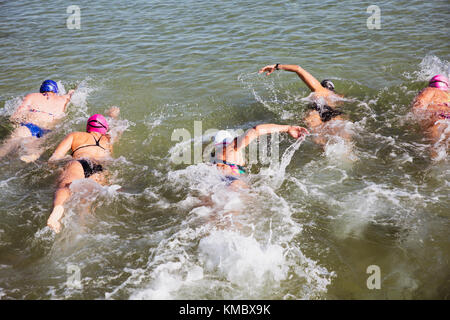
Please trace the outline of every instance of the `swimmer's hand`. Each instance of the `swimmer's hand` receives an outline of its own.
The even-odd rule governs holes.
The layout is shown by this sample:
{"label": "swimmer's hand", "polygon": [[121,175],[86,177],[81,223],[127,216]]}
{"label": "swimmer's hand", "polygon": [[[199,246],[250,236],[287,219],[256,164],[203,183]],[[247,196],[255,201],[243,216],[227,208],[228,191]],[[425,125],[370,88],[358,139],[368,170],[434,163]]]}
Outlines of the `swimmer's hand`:
{"label": "swimmer's hand", "polygon": [[295,139],[298,139],[309,134],[308,130],[302,127],[298,126],[290,126],[290,127],[288,130],[288,134]]}
{"label": "swimmer's hand", "polygon": [[55,233],[59,233],[61,230],[62,226],[60,222],[58,221],[62,218],[64,211],[64,209],[62,205],[58,205],[56,206],[55,206],[47,222],[47,226],[51,228]]}
{"label": "swimmer's hand", "polygon": [[71,89],[73,90],[69,90],[67,94],[66,94],[62,96],[66,98],[66,104],[65,108],[66,107],[68,103],[69,103],[71,99],[73,94],[74,94],[75,90]]}
{"label": "swimmer's hand", "polygon": [[110,117],[114,119],[117,119],[120,113],[120,109],[117,107],[114,106],[112,107],[107,111],[107,115]]}
{"label": "swimmer's hand", "polygon": [[261,69],[260,69],[258,73],[260,74],[264,72],[268,72],[266,74],[267,76],[274,72],[276,70],[275,67],[277,65],[270,65],[266,66]]}

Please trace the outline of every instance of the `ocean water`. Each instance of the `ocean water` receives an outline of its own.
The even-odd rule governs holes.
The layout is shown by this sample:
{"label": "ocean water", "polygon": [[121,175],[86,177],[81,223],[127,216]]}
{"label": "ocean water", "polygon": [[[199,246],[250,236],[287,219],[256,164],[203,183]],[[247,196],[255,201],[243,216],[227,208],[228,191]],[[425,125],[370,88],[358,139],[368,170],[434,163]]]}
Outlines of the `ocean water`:
{"label": "ocean water", "polygon": [[[47,139],[43,156],[33,164],[22,163],[14,153],[0,160],[0,299],[448,299],[450,290],[449,187],[450,167],[444,150],[439,161],[430,161],[428,143],[410,113],[411,101],[435,73],[450,75],[449,1],[377,1],[381,14],[380,30],[367,27],[369,1],[126,1],[78,1],[81,29],[68,29],[67,1],[53,1],[51,6],[43,6],[41,1],[0,1],[0,140],[4,140],[14,128],[7,120],[26,93],[38,91],[40,83],[48,77],[57,81],[63,92],[76,88],[67,117]],[[301,65],[319,79],[332,78],[338,92],[347,97],[344,110],[350,121],[345,129],[355,134],[352,145],[332,138],[323,149],[309,138],[296,142],[281,134],[278,160],[252,164],[247,179],[251,189],[240,193],[226,189],[216,170],[205,163],[177,164],[174,159],[180,151],[207,146],[211,136],[194,136],[194,121],[202,121],[202,133],[209,129],[245,130],[259,123],[301,124],[308,109],[309,90],[294,73],[277,72],[268,77],[256,73],[263,65],[278,63]],[[46,226],[60,167],[50,166],[46,162],[59,141],[69,132],[83,130],[88,115],[105,112],[111,106],[121,107],[121,119],[111,123],[114,132],[125,131],[114,149],[114,160],[110,167],[110,186],[101,187],[84,179],[73,183],[74,196],[66,203],[65,229],[56,236]],[[379,266],[381,279],[380,289],[368,289],[368,266]],[[189,142],[172,141],[173,130],[185,128],[193,135]]]}

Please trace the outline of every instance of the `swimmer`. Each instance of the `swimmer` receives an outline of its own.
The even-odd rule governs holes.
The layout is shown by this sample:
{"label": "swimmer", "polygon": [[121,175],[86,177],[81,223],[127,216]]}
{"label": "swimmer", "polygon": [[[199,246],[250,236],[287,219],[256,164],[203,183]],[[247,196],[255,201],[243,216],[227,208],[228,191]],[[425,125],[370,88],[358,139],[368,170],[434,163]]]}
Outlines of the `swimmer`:
{"label": "swimmer", "polygon": [[22,103],[16,110],[10,118],[10,121],[16,124],[17,126],[10,136],[0,148],[0,159],[19,146],[24,139],[27,138],[26,145],[29,149],[26,155],[21,156],[21,160],[27,162],[32,162],[39,158],[43,151],[38,147],[42,144],[42,139],[46,134],[50,132],[57,122],[59,120],[65,116],[65,112],[74,90],[70,90],[67,95],[59,95],[59,90],[57,84],[52,80],[45,80],[41,85],[39,93],[32,93],[25,96]]}
{"label": "swimmer", "polygon": [[245,158],[243,152],[246,147],[254,140],[262,135],[269,134],[286,132],[296,140],[310,133],[305,128],[298,126],[267,124],[261,124],[254,127],[239,137],[233,137],[228,131],[224,130],[218,131],[214,138],[215,149],[211,154],[211,162],[217,166],[223,174],[223,179],[231,188],[245,188],[248,186],[239,178],[246,173],[245,164]]}
{"label": "swimmer", "polygon": [[[88,119],[87,123],[86,132],[75,132],[68,134],[58,146],[49,160],[49,162],[57,161],[63,159],[70,149],[73,160],[68,163],[60,177],[54,199],[53,208],[52,212],[47,222],[48,226],[58,234],[61,229],[61,225],[60,221],[64,213],[63,203],[70,197],[70,185],[74,180],[86,178],[91,179],[100,184],[104,184],[104,177],[102,174],[105,170],[104,166],[100,163],[111,156],[113,142],[111,137],[107,132],[109,127],[105,117],[99,114],[95,114]],[[116,107],[112,107],[108,112],[109,116],[115,119],[118,117],[120,110]]]}
{"label": "swimmer", "polygon": [[[288,65],[277,64],[266,66],[259,70],[260,74],[265,72],[268,76],[276,70],[283,70],[293,72],[297,74],[313,93],[313,98],[314,102],[311,106],[311,111],[309,112],[304,120],[311,132],[318,134],[323,133],[330,135],[338,135],[347,141],[351,138],[349,133],[345,130],[337,130],[337,120],[345,120],[342,116],[344,113],[336,108],[338,101],[344,96],[336,94],[334,83],[330,80],[324,80],[320,82],[308,72],[299,66],[297,65]],[[317,144],[326,145],[326,140],[323,136],[319,136],[314,139]]]}
{"label": "swimmer", "polygon": [[431,152],[431,156],[434,160],[438,158],[440,148],[448,149],[448,143],[450,136],[449,124],[450,116],[450,97],[449,82],[448,78],[442,75],[436,75],[430,79],[428,87],[422,90],[415,98],[413,102],[412,109],[413,114],[417,117],[420,125],[428,138],[432,141],[433,145]]}

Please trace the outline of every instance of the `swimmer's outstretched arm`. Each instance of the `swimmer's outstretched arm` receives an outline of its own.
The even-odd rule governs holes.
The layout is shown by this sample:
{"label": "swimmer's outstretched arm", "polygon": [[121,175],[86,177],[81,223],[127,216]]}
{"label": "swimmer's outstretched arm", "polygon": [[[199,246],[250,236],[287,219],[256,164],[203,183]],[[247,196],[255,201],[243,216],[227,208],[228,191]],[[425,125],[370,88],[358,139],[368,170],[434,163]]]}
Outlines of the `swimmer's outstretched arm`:
{"label": "swimmer's outstretched arm", "polygon": [[64,106],[64,112],[65,112],[68,105],[70,101],[73,94],[74,94],[75,90],[69,90],[67,94],[62,97],[65,97],[66,98],[66,102]]}
{"label": "swimmer's outstretched arm", "polygon": [[119,116],[120,112],[120,108],[118,107],[112,107],[107,111],[107,115],[112,118],[115,119],[117,119]]}
{"label": "swimmer's outstretched arm", "polygon": [[249,130],[243,135],[237,138],[236,152],[243,148],[247,146],[254,140],[258,138],[259,136],[269,134],[275,133],[286,132],[292,137],[296,139],[309,134],[308,130],[302,127],[298,126],[283,125],[271,124],[262,124],[256,126]]}
{"label": "swimmer's outstretched arm", "polygon": [[63,159],[69,150],[71,150],[72,143],[73,141],[73,137],[74,133],[71,133],[65,137],[57,147],[52,155],[48,161],[50,162],[57,161]]}
{"label": "swimmer's outstretched arm", "polygon": [[[117,120],[120,114],[120,108],[118,107],[112,106],[106,113],[107,115],[115,120]],[[112,154],[113,150],[113,144],[117,142],[120,138],[123,133],[123,129],[122,131],[118,131],[113,137],[111,137],[110,151]]]}
{"label": "swimmer's outstretched arm", "polygon": [[[278,64],[278,70],[283,70],[293,72],[295,72],[310,89],[311,91],[316,92],[327,92],[327,91],[316,78],[309,73],[309,72],[297,65],[286,65]],[[266,72],[266,75],[270,75],[272,73],[276,70],[276,65],[269,65],[259,70],[259,74],[260,73]]]}

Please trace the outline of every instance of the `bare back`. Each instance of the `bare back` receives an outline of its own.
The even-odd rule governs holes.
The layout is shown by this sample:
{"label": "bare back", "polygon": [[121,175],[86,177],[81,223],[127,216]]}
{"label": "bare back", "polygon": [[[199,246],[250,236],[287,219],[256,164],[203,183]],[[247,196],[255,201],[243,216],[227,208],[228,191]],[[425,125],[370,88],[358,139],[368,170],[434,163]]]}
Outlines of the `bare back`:
{"label": "bare back", "polygon": [[31,93],[25,97],[22,104],[11,118],[12,121],[28,123],[32,123],[47,128],[52,126],[65,115],[65,110],[66,106],[70,100],[70,95],[62,95],[62,96],[52,93],[48,93],[44,94],[40,93]]}
{"label": "bare back", "polygon": [[450,92],[431,87],[427,87],[418,94],[413,103],[413,107],[412,111],[419,119],[423,125],[427,126],[433,125],[434,123],[442,118],[442,114],[447,115],[450,113]]}
{"label": "bare back", "polygon": [[241,150],[236,149],[235,147],[236,145],[234,140],[233,142],[225,146],[220,146],[220,145],[216,147],[215,155],[216,159],[243,166],[245,165],[245,158]]}
{"label": "bare back", "polygon": [[100,159],[109,157],[112,151],[112,146],[111,139],[109,135],[101,135],[100,133],[94,132],[89,133],[85,132],[76,132],[71,134],[72,138],[71,150],[72,150],[74,159],[86,158],[95,159]]}

